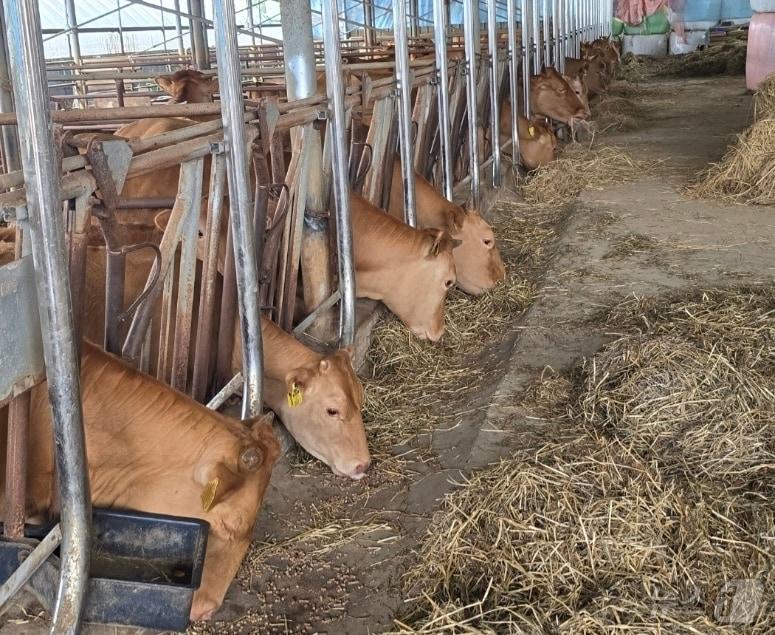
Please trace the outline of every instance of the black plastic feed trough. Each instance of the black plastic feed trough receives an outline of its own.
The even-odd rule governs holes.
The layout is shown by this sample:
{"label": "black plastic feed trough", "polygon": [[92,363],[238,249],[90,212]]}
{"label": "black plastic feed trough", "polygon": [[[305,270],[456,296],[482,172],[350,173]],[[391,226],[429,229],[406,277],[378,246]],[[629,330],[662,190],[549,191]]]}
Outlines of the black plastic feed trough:
{"label": "black plastic feed trough", "polygon": [[[145,628],[182,631],[188,626],[193,593],[200,585],[207,541],[208,523],[198,519],[116,510],[94,509],[89,586],[84,611],[84,621],[105,624],[127,625]],[[28,543],[0,540],[0,583],[5,582],[24,559],[53,526],[29,525],[24,528]],[[59,559],[53,555],[35,574],[27,586],[48,612],[54,608],[59,576]]]}

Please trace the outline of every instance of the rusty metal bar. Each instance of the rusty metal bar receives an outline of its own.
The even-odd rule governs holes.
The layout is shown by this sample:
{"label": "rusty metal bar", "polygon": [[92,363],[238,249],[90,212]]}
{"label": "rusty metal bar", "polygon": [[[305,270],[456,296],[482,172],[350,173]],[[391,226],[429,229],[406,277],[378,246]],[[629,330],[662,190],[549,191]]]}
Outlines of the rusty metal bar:
{"label": "rusty metal bar", "polygon": [[26,515],[27,452],[28,448],[30,404],[30,392],[26,391],[12,400],[9,405],[5,481],[5,502],[4,533],[6,537],[13,539],[21,539],[24,535],[24,526]]}

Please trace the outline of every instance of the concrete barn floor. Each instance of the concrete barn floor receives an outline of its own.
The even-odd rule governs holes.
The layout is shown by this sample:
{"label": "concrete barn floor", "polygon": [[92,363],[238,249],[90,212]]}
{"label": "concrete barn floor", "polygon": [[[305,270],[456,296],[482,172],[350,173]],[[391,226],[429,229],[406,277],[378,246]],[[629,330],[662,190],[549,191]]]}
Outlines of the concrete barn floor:
{"label": "concrete barn floor", "polygon": [[[658,175],[600,191],[584,191],[577,201],[548,220],[529,215],[528,222],[543,225],[548,237],[538,264],[527,272],[538,287],[536,298],[522,318],[478,359],[487,373],[478,394],[469,394],[456,426],[421,436],[411,445],[418,452],[406,454],[405,474],[397,478],[378,462],[363,482],[341,481],[314,464],[292,465],[286,457],[277,464],[255,535],[266,549],[252,551],[252,564],[233,585],[215,623],[193,625],[191,633],[370,633],[387,631],[402,611],[402,575],[412,563],[412,551],[422,542],[427,522],[444,494],[453,490],[464,474],[547,437],[558,424],[534,416],[521,405],[521,394],[545,367],[566,371],[612,338],[596,319],[604,309],[632,294],[649,295],[723,285],[772,281],[775,268],[775,208],[730,206],[684,198],[679,191],[688,178],[709,163],[720,158],[731,139],[751,123],[752,105],[742,76],[650,81],[641,105],[648,114],[635,131],[602,136],[597,143],[621,146],[637,158],[662,159]],[[17,614],[0,628],[0,633],[46,633],[46,618]],[[490,218],[496,228],[505,213],[516,213],[496,203]],[[88,626],[88,633],[128,633],[144,631]],[[504,188],[497,196],[500,201],[513,200],[513,193]]]}

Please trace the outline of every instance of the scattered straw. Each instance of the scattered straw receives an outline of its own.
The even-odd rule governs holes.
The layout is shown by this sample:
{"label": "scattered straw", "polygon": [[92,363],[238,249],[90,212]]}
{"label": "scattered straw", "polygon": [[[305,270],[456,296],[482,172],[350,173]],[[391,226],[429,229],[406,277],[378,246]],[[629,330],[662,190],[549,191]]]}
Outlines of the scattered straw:
{"label": "scattered straw", "polygon": [[622,56],[620,64],[616,68],[615,77],[619,80],[623,80],[632,83],[637,83],[644,80],[647,71],[647,67],[644,61],[630,52]]}
{"label": "scattered straw", "polygon": [[587,423],[617,436],[643,456],[655,455],[668,474],[702,475],[714,482],[724,482],[730,486],[750,488],[763,469],[775,470],[775,395],[772,390],[775,382],[750,369],[739,367],[719,349],[706,350],[682,338],[674,336],[627,337],[620,339],[607,346],[586,364],[585,392],[579,406],[582,416]]}
{"label": "scattered straw", "polygon": [[[768,591],[773,588],[772,554],[766,537],[773,528],[772,510],[763,504],[755,510],[738,507],[734,518],[727,517],[728,507],[714,499],[693,497],[619,443],[584,436],[573,441],[546,445],[533,456],[505,461],[472,477],[461,489],[446,498],[442,510],[435,515],[419,554],[419,564],[408,573],[407,583],[415,598],[398,629],[401,633],[487,632],[508,633],[606,633],[623,630],[641,633],[691,633],[722,632],[716,622],[725,616],[722,595],[729,580],[746,580]],[[765,633],[769,627],[767,596],[761,593],[745,614],[751,633]]]}
{"label": "scattered straw", "polygon": [[635,129],[643,116],[642,108],[633,100],[625,96],[614,94],[610,91],[591,103],[592,119],[601,133],[607,130],[623,131]]}
{"label": "scattered straw", "polygon": [[754,96],[755,112],[755,118],[757,121],[765,119],[775,119],[775,73],[761,83]]}
{"label": "scattered straw", "polygon": [[614,147],[606,147],[592,148],[576,144],[565,148],[560,158],[536,170],[528,181],[522,188],[522,194],[526,202],[535,205],[558,205],[571,201],[584,189],[596,189],[601,190],[610,185],[629,181],[642,176],[654,168],[656,164],[635,159],[621,149]]}
{"label": "scattered straw", "polygon": [[732,202],[768,205],[775,204],[775,130],[775,119],[764,119],[755,123],[739,137],[737,143],[729,149],[720,162],[712,165],[698,175],[697,179],[686,189],[689,196],[724,200]]}

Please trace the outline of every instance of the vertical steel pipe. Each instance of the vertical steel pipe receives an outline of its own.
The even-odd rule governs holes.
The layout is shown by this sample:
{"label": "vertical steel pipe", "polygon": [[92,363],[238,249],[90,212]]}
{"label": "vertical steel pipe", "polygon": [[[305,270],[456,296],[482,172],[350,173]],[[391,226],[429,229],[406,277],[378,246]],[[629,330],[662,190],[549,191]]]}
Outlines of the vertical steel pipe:
{"label": "vertical steel pipe", "polygon": [[478,208],[480,197],[480,177],[478,137],[477,94],[477,57],[480,50],[478,1],[470,0],[463,0],[463,24],[466,61],[466,93],[468,122],[469,164],[471,180],[471,203],[474,208]]}
{"label": "vertical steel pipe", "polygon": [[452,202],[453,196],[453,165],[450,135],[451,131],[449,92],[449,73],[447,51],[447,18],[445,0],[433,0],[434,38],[436,65],[438,76],[437,98],[439,115],[438,119],[441,163],[444,196]]}
{"label": "vertical steel pipe", "polygon": [[[321,212],[328,207],[328,192],[324,186],[322,170],[323,160],[321,134],[309,123],[302,129],[292,130],[292,138],[301,135],[302,150],[308,154],[309,159],[300,165],[305,195],[301,247],[301,264],[305,307],[310,310],[317,307],[331,295],[333,284],[330,265],[329,222]],[[289,102],[310,97],[317,91],[311,8],[309,0],[285,0],[280,4],[287,98]],[[313,336],[321,340],[327,339],[332,331],[332,311],[321,313],[314,325]],[[282,155],[282,151],[272,153],[273,163]]]}
{"label": "vertical steel pipe", "polygon": [[[192,36],[192,51],[194,58],[194,62],[198,70],[210,69],[209,49],[207,41],[207,27],[203,20],[204,16],[203,4],[202,0],[189,0],[189,13],[195,17],[190,18],[190,28]],[[214,6],[217,6],[219,0],[214,0]]]}
{"label": "vertical steel pipe", "polygon": [[543,0],[530,0],[531,5],[530,9],[531,21],[531,45],[533,57],[533,70],[536,75],[542,71],[542,49],[540,43],[540,2]]}
{"label": "vertical steel pipe", "polygon": [[242,354],[244,382],[242,416],[248,418],[260,414],[262,405],[262,345],[260,321],[259,287],[256,266],[254,235],[252,229],[252,209],[248,163],[248,157],[243,120],[244,108],[240,79],[240,65],[238,49],[234,0],[215,0],[213,6],[219,86],[225,143],[227,152],[228,184],[230,203],[230,224],[232,232],[242,341]]}
{"label": "vertical steel pipe", "polygon": [[[13,94],[8,63],[5,20],[3,12],[0,7],[0,112],[5,113],[14,112]],[[5,173],[20,170],[19,151],[18,139],[16,126],[1,126],[0,131],[2,138],[2,147]]]}
{"label": "vertical steel pipe", "polygon": [[510,78],[509,86],[510,90],[511,112],[512,166],[516,168],[521,162],[518,129],[518,123],[519,107],[518,109],[519,93],[518,75],[519,67],[519,57],[517,49],[516,22],[516,0],[506,0],[507,4],[507,25],[508,47],[509,74]]}
{"label": "vertical steel pipe", "polygon": [[175,28],[177,44],[178,53],[181,57],[185,56],[185,49],[182,31],[182,24],[180,12],[180,0],[174,0],[174,10],[177,14],[174,16],[175,22]]}
{"label": "vertical steel pipe", "polygon": [[553,56],[551,48],[552,44],[550,26],[550,0],[542,0],[542,11],[543,15],[542,26],[542,32],[544,52],[544,65],[548,66],[552,65]]}
{"label": "vertical steel pipe", "polygon": [[563,49],[560,36],[562,16],[561,13],[561,0],[552,0],[552,35],[554,59],[554,65],[560,72],[564,72],[564,62]]}
{"label": "vertical steel pipe", "polygon": [[65,0],[65,8],[68,31],[68,37],[71,54],[76,65],[80,65],[82,61],[78,29],[78,24],[75,9],[75,4],[74,0]]}
{"label": "vertical steel pipe", "polygon": [[91,516],[90,494],[86,459],[77,352],[73,323],[73,312],[65,253],[64,230],[59,188],[60,170],[52,132],[38,4],[37,0],[15,0],[4,5],[12,75],[15,80],[16,108],[20,135],[22,167],[25,179],[27,202],[49,396],[51,408],[63,536],[59,585],[51,632],[64,634],[78,631],[88,578]]}
{"label": "vertical steel pipe", "polygon": [[[355,281],[353,260],[352,231],[350,216],[349,191],[345,125],[344,90],[341,69],[341,59],[337,0],[323,0],[322,7],[324,47],[326,51],[325,60],[326,83],[329,108],[330,143],[333,178],[333,187],[336,212],[339,287],[340,295],[340,321],[339,332],[340,344],[344,346],[353,345],[355,330]],[[408,158],[411,166],[411,153]]]}
{"label": "vertical steel pipe", "polygon": [[411,88],[412,82],[408,50],[406,4],[405,0],[392,0],[395,43],[396,80],[398,95],[400,153],[402,168],[405,221],[412,227],[416,227],[414,173],[412,139],[412,119]]}
{"label": "vertical steel pipe", "polygon": [[522,59],[523,93],[524,117],[530,118],[530,88],[531,66],[531,50],[529,34],[529,23],[530,19],[529,15],[530,11],[531,0],[520,0],[521,14],[521,37]]}
{"label": "vertical steel pipe", "polygon": [[496,8],[496,0],[487,0],[488,18],[488,39],[490,62],[489,70],[490,92],[490,116],[491,142],[493,162],[492,167],[492,179],[493,187],[501,187],[501,159],[499,117],[498,46]]}
{"label": "vertical steel pipe", "polygon": [[24,527],[26,516],[26,503],[27,463],[29,436],[30,391],[27,391],[12,399],[8,407],[6,464],[5,477],[5,496],[4,535],[9,538],[18,540],[24,537]]}
{"label": "vertical steel pipe", "polygon": [[363,13],[365,28],[365,43],[368,48],[373,47],[375,43],[374,16],[373,9],[373,0],[363,0]]}

